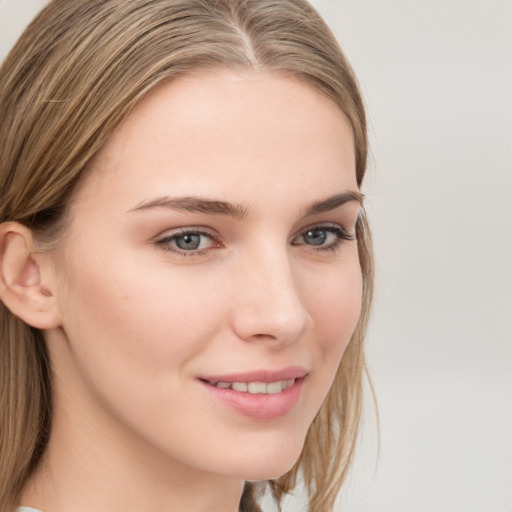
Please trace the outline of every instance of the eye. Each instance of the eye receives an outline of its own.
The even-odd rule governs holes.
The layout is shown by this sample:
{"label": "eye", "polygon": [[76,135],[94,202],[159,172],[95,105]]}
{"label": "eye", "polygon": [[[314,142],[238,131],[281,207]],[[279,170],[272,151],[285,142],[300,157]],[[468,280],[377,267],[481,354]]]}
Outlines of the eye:
{"label": "eye", "polygon": [[177,253],[184,256],[193,255],[199,255],[204,254],[205,251],[220,246],[219,242],[209,233],[200,229],[181,229],[180,231],[168,235],[156,242],[158,246],[160,246],[165,250]]}
{"label": "eye", "polygon": [[309,228],[293,240],[293,245],[307,245],[312,246],[316,251],[328,250],[335,251],[343,241],[350,241],[356,239],[355,235],[350,234],[343,228],[340,226],[327,225],[329,226],[317,226]]}

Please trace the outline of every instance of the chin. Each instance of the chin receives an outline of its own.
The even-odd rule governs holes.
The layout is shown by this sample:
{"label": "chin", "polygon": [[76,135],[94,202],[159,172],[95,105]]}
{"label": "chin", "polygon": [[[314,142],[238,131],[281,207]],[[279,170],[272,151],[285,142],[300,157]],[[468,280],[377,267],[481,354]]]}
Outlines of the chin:
{"label": "chin", "polygon": [[251,481],[260,481],[276,479],[282,476],[288,472],[293,468],[300,456],[303,447],[303,443],[284,443],[276,449],[268,449],[273,447],[267,446],[267,449],[251,450],[252,454],[247,450],[244,454],[244,460],[239,461],[241,466],[237,472],[244,480]]}

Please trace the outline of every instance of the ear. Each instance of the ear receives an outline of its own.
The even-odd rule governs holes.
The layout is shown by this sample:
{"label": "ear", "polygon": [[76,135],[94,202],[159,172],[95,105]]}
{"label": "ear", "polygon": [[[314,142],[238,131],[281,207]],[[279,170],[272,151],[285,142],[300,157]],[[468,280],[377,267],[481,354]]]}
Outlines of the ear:
{"label": "ear", "polygon": [[61,321],[55,296],[51,289],[52,277],[48,263],[49,254],[38,251],[34,245],[32,231],[24,225],[14,222],[0,223],[0,299],[11,312],[29,325],[41,329],[50,329],[59,326]]}

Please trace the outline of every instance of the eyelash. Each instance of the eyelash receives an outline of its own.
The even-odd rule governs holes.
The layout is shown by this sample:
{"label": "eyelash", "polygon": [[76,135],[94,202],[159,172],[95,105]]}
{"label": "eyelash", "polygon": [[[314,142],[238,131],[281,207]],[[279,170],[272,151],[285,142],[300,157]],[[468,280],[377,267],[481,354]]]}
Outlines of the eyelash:
{"label": "eyelash", "polygon": [[[300,233],[299,237],[304,236],[306,233],[316,231],[322,231],[334,234],[335,238],[334,242],[328,245],[315,247],[314,245],[308,244],[303,245],[309,245],[314,251],[319,252],[335,252],[339,249],[340,245],[344,242],[356,240],[356,235],[348,233],[345,229],[340,226],[326,225],[319,225],[317,226],[310,227]],[[294,245],[300,245],[299,243]]]}
{"label": "eyelash", "polygon": [[181,255],[184,257],[191,256],[200,256],[205,254],[210,249],[202,250],[195,250],[187,251],[175,248],[169,243],[187,235],[197,235],[209,237],[213,241],[219,243],[218,241],[212,233],[206,230],[199,228],[184,228],[179,231],[156,241],[156,244],[166,251]]}
{"label": "eyelash", "polygon": [[[194,235],[205,236],[209,238],[215,243],[220,243],[216,237],[211,232],[201,228],[184,228],[179,231],[156,241],[156,245],[162,248],[162,250],[174,253],[184,257],[193,256],[201,256],[206,254],[211,248],[200,250],[192,250],[188,251],[170,245],[170,243],[187,235]],[[348,233],[345,229],[340,226],[326,225],[317,225],[319,226],[308,227],[295,238],[303,237],[307,232],[320,231],[335,234],[335,241],[329,245],[316,247],[311,244],[292,244],[295,245],[307,245],[312,248],[315,252],[335,252],[343,242],[357,240],[356,235]]]}

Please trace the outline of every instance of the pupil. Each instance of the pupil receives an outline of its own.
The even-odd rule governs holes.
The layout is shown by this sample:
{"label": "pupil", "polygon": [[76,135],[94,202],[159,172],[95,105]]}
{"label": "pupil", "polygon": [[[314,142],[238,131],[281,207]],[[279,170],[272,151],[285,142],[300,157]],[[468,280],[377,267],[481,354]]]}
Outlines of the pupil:
{"label": "pupil", "polygon": [[325,231],[320,229],[315,229],[309,231],[305,233],[304,238],[306,242],[307,243],[311,245],[322,245],[325,241],[327,237],[327,235]]}
{"label": "pupil", "polygon": [[193,250],[198,248],[200,244],[200,235],[194,234],[187,234],[183,235],[176,239],[176,244],[180,249],[187,250]]}

